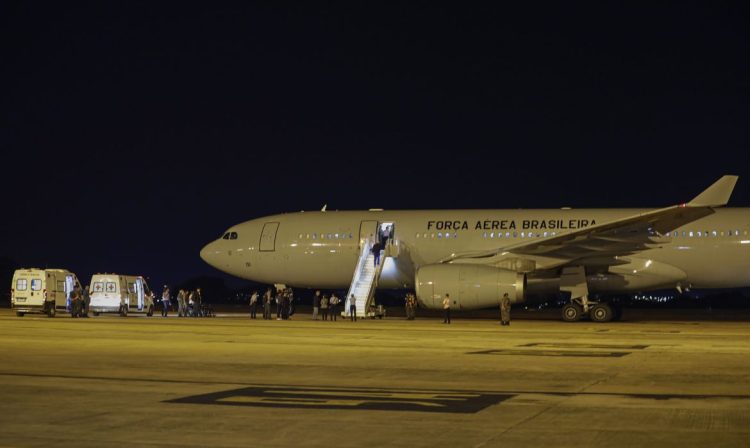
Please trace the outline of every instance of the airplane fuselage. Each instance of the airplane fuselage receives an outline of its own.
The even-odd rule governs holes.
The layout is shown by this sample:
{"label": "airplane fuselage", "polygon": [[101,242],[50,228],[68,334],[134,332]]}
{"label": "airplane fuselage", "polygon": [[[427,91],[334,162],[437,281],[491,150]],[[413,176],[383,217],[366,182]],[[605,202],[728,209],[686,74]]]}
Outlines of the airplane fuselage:
{"label": "airplane fuselage", "polygon": [[[364,239],[374,237],[381,223],[392,224],[391,240],[399,247],[385,259],[379,287],[414,289],[416,272],[423,266],[439,263],[458,253],[497,249],[527,241],[547,238],[644,212],[651,209],[541,209],[537,210],[465,210],[300,212],[275,215],[247,221],[230,228],[224,236],[209,244],[201,251],[202,258],[218,269],[240,278],[268,284],[283,284],[294,287],[342,289],[349,286]],[[617,293],[680,286],[699,288],[729,288],[750,286],[750,208],[720,208],[710,215],[675,229],[650,248],[624,257],[620,267],[597,270],[589,260],[587,274],[590,291]],[[528,292],[542,294],[557,290],[558,282],[542,264],[535,267],[543,274],[528,272]]]}

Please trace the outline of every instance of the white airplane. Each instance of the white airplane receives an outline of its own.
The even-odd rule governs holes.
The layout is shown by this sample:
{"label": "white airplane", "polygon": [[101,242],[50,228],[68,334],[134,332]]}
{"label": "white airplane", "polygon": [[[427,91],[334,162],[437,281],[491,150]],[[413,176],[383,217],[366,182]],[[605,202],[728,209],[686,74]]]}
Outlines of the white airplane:
{"label": "white airplane", "polygon": [[[355,296],[357,314],[365,314],[377,288],[414,289],[421,307],[441,309],[444,295],[449,293],[454,310],[496,307],[505,292],[515,304],[531,296],[556,295],[562,291],[570,294],[570,302],[563,307],[563,320],[576,321],[587,315],[592,321],[605,322],[619,317],[619,306],[589,297],[593,294],[618,294],[670,288],[734,288],[750,286],[750,208],[725,208],[738,177],[725,175],[688,203],[655,209],[437,210],[386,211],[382,210],[297,212],[263,217],[232,226],[220,238],[206,245],[199,254],[207,263],[234,276],[263,283],[308,288],[350,289],[346,297]],[[382,264],[374,265],[375,252],[382,257]],[[381,249],[372,250],[378,241]]]}

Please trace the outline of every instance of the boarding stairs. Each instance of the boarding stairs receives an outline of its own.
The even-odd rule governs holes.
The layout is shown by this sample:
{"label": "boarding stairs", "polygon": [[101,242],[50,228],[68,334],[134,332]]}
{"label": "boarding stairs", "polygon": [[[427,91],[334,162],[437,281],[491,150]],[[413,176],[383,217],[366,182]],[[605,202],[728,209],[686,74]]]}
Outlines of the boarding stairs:
{"label": "boarding stairs", "polygon": [[374,267],[374,256],[371,250],[373,242],[368,239],[363,243],[359,257],[357,266],[354,272],[351,284],[346,296],[345,308],[341,315],[346,317],[350,317],[350,303],[352,293],[356,302],[356,317],[367,317],[373,315],[369,311],[370,304],[372,303],[384,262],[384,252],[386,251],[381,250],[380,263]]}

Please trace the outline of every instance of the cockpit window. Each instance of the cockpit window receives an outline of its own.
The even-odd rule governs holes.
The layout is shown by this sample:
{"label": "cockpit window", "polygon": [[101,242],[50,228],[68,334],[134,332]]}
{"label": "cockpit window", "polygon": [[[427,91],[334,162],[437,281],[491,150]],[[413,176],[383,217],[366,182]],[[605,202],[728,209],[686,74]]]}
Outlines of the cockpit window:
{"label": "cockpit window", "polygon": [[222,237],[222,239],[226,239],[225,240],[230,238],[230,232],[226,232]]}
{"label": "cockpit window", "polygon": [[235,232],[231,232],[230,235],[230,239],[235,240],[238,238],[238,234]]}

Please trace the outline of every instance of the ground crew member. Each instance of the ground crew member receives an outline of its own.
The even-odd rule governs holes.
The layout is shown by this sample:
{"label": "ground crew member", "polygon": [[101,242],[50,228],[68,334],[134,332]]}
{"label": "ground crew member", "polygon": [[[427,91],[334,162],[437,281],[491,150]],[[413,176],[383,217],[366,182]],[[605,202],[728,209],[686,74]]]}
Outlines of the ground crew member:
{"label": "ground crew member", "polygon": [[323,295],[323,296],[320,303],[320,308],[322,316],[322,320],[324,321],[328,320],[329,299],[327,295]]}
{"label": "ground crew member", "polygon": [[185,317],[187,313],[186,309],[186,305],[185,298],[186,293],[184,289],[180,289],[177,296],[178,306],[178,316],[181,317]]}
{"label": "ground crew member", "polygon": [[500,303],[501,319],[501,325],[510,325],[510,316],[511,304],[510,299],[508,293],[504,293]]}
{"label": "ground crew member", "polygon": [[448,293],[446,293],[444,298],[443,301],[443,307],[445,315],[443,324],[444,323],[450,324],[451,322],[450,316],[451,302],[450,297]]}

